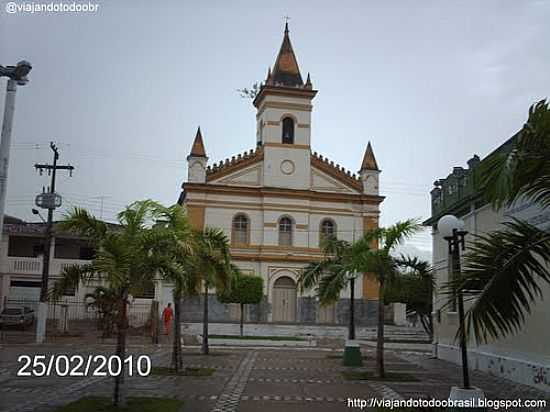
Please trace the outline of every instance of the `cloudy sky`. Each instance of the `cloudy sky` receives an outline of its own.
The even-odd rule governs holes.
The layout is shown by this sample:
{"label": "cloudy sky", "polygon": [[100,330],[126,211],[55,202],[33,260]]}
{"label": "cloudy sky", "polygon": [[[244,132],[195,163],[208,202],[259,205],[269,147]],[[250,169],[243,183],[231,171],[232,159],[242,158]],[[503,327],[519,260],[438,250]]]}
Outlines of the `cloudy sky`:
{"label": "cloudy sky", "polygon": [[[407,217],[429,217],[429,191],[435,179],[447,176],[453,166],[462,165],[475,153],[484,156],[523,126],[529,105],[550,94],[550,1],[330,1],[137,1],[121,0],[99,1],[96,13],[5,13],[6,1],[2,0],[0,14],[0,64],[8,65],[25,58],[34,64],[30,83],[18,90],[9,174],[7,213],[30,220],[34,197],[49,180],[34,171],[34,162],[51,162],[50,139],[58,143],[62,162],[76,166],[72,179],[61,172],[57,185],[66,206],[80,205],[100,214],[103,200],[103,218],[111,219],[124,205],[136,199],[153,198],[168,204],[175,202],[186,175],[186,158],[198,124],[202,128],[210,161],[217,161],[255,146],[255,113],[250,101],[239,97],[235,90],[264,79],[268,66],[273,64],[283,36],[284,15],[290,16],[291,38],[303,75],[310,71],[314,87],[318,89],[312,120],[312,148],[347,168],[357,171],[368,140],[372,142],[381,170],[381,192],[388,197],[382,205],[382,224],[386,225]],[[417,236],[410,245],[428,250],[431,236],[427,233]],[[0,81],[2,112],[5,81]]]}

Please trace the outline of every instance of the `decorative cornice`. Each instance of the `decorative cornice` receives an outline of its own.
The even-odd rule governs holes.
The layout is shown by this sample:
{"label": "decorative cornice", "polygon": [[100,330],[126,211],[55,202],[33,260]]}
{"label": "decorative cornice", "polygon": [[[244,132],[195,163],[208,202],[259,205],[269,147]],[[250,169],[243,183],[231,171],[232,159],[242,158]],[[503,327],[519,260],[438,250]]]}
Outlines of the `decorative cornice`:
{"label": "decorative cornice", "polygon": [[311,156],[311,165],[324,172],[341,182],[354,189],[360,192],[364,191],[363,190],[363,186],[361,181],[353,174],[348,170],[341,166],[331,161],[327,158],[320,155],[315,151]]}
{"label": "decorative cornice", "polygon": [[206,181],[209,182],[218,179],[234,172],[245,168],[262,160],[263,158],[263,149],[259,147],[255,150],[251,150],[230,158],[226,158],[225,161],[221,161],[216,165],[208,166],[206,172]]}
{"label": "decorative cornice", "polygon": [[263,85],[254,100],[253,103],[256,108],[259,108],[264,99],[268,95],[272,95],[279,96],[305,98],[312,100],[318,92],[317,90],[308,89],[295,87],[273,86],[269,85]]}
{"label": "decorative cornice", "polygon": [[273,147],[289,149],[310,149],[310,145],[294,144],[289,144],[279,143],[267,142],[262,145],[265,147]]}
{"label": "decorative cornice", "polygon": [[316,192],[318,191],[299,189],[290,189],[271,187],[265,187],[255,188],[243,186],[230,186],[214,184],[196,183],[186,182],[181,187],[187,192],[205,193],[252,197],[275,197],[314,200],[332,202],[367,204],[377,205],[381,203],[385,197],[376,195],[370,195],[359,193]]}

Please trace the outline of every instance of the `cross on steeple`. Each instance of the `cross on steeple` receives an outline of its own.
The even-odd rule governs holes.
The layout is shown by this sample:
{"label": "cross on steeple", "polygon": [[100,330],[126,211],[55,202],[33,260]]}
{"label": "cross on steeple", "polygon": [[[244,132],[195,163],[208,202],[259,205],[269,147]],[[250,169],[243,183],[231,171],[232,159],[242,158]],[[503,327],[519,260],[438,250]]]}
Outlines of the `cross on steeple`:
{"label": "cross on steeple", "polygon": [[286,15],[282,17],[284,18],[282,19],[285,19],[285,33],[286,35],[289,31],[288,26],[288,22],[291,18],[290,16]]}

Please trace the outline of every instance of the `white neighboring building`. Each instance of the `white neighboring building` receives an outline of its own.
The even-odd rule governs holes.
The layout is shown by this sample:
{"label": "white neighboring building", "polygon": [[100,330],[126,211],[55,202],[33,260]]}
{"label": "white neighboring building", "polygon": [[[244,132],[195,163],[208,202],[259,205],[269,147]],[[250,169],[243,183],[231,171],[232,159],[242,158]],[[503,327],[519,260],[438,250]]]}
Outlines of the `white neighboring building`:
{"label": "white neighboring building", "polygon": [[[6,216],[4,220],[2,240],[0,244],[0,311],[5,306],[25,306],[36,309],[39,301],[42,281],[43,253],[45,240],[46,224],[25,222],[19,219]],[[89,264],[95,252],[86,241],[70,233],[59,231],[54,223],[54,232],[50,252],[49,277],[48,288],[51,289],[63,270],[68,266]],[[170,285],[163,285],[159,279],[151,282],[150,287],[143,291],[143,295],[135,296],[130,311],[130,321],[134,322],[132,316],[142,322],[148,318],[151,303],[153,299],[159,300],[161,305],[165,305],[172,300]],[[94,315],[88,307],[84,298],[87,293],[91,293],[102,282],[92,281],[66,291],[65,295],[57,302],[68,304],[70,308],[68,315],[70,319],[81,319],[90,318]],[[51,301],[49,311],[49,317],[55,317],[60,315],[59,307]]]}
{"label": "white neighboring building", "polygon": [[[232,260],[245,272],[263,276],[265,300],[261,305],[249,305],[248,320],[262,322],[284,322],[346,324],[349,314],[348,307],[349,291],[344,291],[339,302],[331,307],[321,308],[312,293],[301,294],[297,287],[297,280],[304,266],[323,257],[319,246],[321,237],[331,234],[349,241],[360,238],[366,229],[378,226],[379,206],[383,199],[379,194],[378,185],[379,170],[370,143],[366,148],[364,159],[357,176],[324,156],[312,151],[312,102],[316,94],[309,76],[303,81],[290,40],[287,25],[277,59],[254,101],[257,125],[254,149],[210,164],[202,135],[199,128],[188,159],[188,181],[183,184],[179,203],[186,207],[192,223],[196,228],[213,227],[223,229],[231,241]],[[357,324],[375,324],[378,293],[377,283],[360,275],[355,288]],[[220,304],[211,293],[210,313],[212,321],[228,321],[237,319],[238,311],[230,305]],[[184,300],[184,315],[188,321],[200,320],[202,315],[200,298]],[[215,145],[216,136],[205,141]]]}
{"label": "white neighboring building", "polygon": [[[432,217],[424,223],[433,227],[433,264],[436,269],[436,278],[438,288],[449,279],[447,243],[437,231],[437,220],[445,214],[454,214],[465,221],[465,230],[469,232],[466,239],[472,239],[472,235],[483,234],[501,228],[503,223],[512,216],[526,220],[544,230],[550,230],[550,209],[543,210],[535,204],[524,202],[519,203],[511,209],[496,211],[473,190],[473,171],[480,162],[479,157],[475,156],[468,162],[468,170],[457,166],[448,177],[435,182],[435,187],[432,191]],[[540,284],[545,301],[538,300],[522,329],[518,334],[482,345],[469,344],[469,364],[472,369],[477,369],[550,392],[550,306],[547,301],[550,297],[550,285]],[[443,307],[445,299],[437,294],[434,298],[434,349],[438,358],[457,363],[461,361],[458,343],[454,339],[458,326],[458,314],[451,307]],[[505,150],[511,140],[496,150]]]}

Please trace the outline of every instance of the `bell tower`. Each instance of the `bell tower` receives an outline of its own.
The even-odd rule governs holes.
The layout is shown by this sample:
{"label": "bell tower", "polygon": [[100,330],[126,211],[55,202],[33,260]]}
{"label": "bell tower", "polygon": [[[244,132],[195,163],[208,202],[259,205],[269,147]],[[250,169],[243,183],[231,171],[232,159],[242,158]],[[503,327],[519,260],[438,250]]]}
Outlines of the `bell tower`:
{"label": "bell tower", "polygon": [[313,88],[309,73],[305,83],[302,78],[296,57],[293,50],[289,35],[288,23],[286,23],[283,40],[273,70],[268,69],[267,77],[253,103],[257,110],[257,145],[262,147],[264,154],[264,185],[274,187],[281,187],[293,189],[309,189],[311,178],[310,155],[312,101],[317,93]]}

